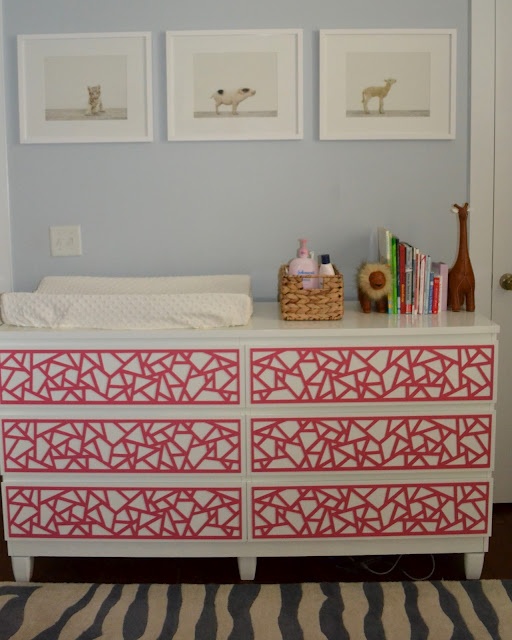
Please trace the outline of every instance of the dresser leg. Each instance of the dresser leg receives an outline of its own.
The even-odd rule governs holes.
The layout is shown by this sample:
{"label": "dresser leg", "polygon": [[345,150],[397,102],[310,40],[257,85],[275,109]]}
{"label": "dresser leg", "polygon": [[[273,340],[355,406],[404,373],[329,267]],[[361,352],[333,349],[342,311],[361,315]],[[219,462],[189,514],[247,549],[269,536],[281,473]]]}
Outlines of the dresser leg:
{"label": "dresser leg", "polygon": [[33,570],[34,558],[29,556],[28,557],[16,556],[11,556],[11,563],[15,581],[18,582],[29,582],[31,579]]}
{"label": "dresser leg", "polygon": [[256,571],[257,561],[257,557],[238,557],[238,565],[240,577],[241,580],[254,580]]}
{"label": "dresser leg", "polygon": [[466,579],[478,579],[480,578],[484,562],[485,552],[479,553],[468,553],[464,554],[464,559],[465,573]]}

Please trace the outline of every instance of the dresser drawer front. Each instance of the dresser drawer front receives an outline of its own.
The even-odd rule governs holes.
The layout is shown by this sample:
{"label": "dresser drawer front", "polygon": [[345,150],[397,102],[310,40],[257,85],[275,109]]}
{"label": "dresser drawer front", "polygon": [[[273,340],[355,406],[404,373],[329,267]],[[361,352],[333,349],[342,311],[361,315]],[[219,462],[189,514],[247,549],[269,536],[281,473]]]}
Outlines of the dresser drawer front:
{"label": "dresser drawer front", "polygon": [[8,486],[5,490],[8,533],[10,538],[132,539],[158,539],[191,540],[224,539],[237,540],[242,538],[242,492],[240,487],[211,487],[147,488],[133,487],[121,488]]}
{"label": "dresser drawer front", "polygon": [[488,482],[452,483],[389,485],[384,484],[343,486],[337,485],[296,485],[283,487],[261,486],[252,486],[252,539],[294,538],[299,539],[322,538],[358,538],[392,536],[422,536],[485,535],[489,533],[489,509],[490,489]]}
{"label": "dresser drawer front", "polygon": [[437,347],[420,346],[416,347],[291,348],[260,349],[253,347],[250,351],[250,396],[252,405],[260,405],[286,403],[424,402],[441,401],[488,401],[493,399],[494,369],[494,345],[456,345]]}
{"label": "dresser drawer front", "polygon": [[241,473],[241,420],[201,420],[197,419],[165,420],[48,420],[4,419],[2,423],[3,467],[6,472],[32,472],[171,473],[189,474],[194,473]]}
{"label": "dresser drawer front", "polygon": [[100,404],[221,405],[240,405],[240,357],[237,349],[193,349],[189,350],[108,350],[0,351],[0,401],[4,404],[65,404],[69,405]]}
{"label": "dresser drawer front", "polygon": [[252,418],[250,432],[250,465],[252,473],[361,471],[386,470],[468,469],[490,468],[493,414],[478,415],[398,416],[371,417],[365,416],[341,418],[329,417]]}

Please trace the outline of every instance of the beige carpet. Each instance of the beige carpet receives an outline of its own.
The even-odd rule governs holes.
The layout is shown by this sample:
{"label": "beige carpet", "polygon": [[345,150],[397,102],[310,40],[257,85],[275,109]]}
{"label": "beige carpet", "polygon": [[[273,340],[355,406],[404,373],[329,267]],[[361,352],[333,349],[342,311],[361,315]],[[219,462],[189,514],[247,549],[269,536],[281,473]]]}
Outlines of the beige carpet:
{"label": "beige carpet", "polygon": [[320,640],[324,638],[331,640],[420,640],[429,638],[435,640],[512,639],[512,581],[486,581],[325,583],[266,585],[247,583],[236,585],[182,585],[140,584],[118,585],[102,584],[0,583],[0,640],[220,640]]}

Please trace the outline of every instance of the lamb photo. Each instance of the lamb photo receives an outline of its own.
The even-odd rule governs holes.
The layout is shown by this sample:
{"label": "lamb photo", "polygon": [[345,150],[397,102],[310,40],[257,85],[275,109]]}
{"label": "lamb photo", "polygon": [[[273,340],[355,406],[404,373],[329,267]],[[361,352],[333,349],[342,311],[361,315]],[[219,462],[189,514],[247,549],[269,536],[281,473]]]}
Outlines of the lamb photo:
{"label": "lamb photo", "polygon": [[194,118],[265,118],[278,116],[278,89],[277,52],[222,52],[220,53],[196,53],[193,58]]}
{"label": "lamb photo", "polygon": [[128,119],[127,98],[127,55],[88,55],[86,56],[58,56],[46,57],[44,61],[45,105],[45,120],[50,121],[79,120],[83,121],[104,120],[124,120]]}
{"label": "lamb photo", "polygon": [[402,53],[398,52],[379,53],[374,52],[347,53],[346,64],[346,117],[358,118],[379,117],[430,117],[430,94],[431,62],[429,53],[415,52]]}

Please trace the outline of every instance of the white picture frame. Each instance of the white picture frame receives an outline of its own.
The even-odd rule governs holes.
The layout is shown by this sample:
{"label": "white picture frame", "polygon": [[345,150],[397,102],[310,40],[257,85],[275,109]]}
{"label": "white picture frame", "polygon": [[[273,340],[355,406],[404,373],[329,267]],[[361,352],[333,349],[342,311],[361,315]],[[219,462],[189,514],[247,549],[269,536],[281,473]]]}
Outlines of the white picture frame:
{"label": "white picture frame", "polygon": [[168,141],[217,140],[298,139],[303,137],[303,34],[301,29],[268,29],[264,30],[230,30],[166,31]]}
{"label": "white picture frame", "polygon": [[[151,32],[127,32],[123,33],[89,33],[22,35],[17,36],[18,61],[20,143],[32,143],[146,142],[153,140],[152,87],[152,55]],[[101,90],[93,89],[90,97],[88,87],[97,87]]]}
{"label": "white picture frame", "polygon": [[[319,98],[320,128],[320,140],[377,139],[455,139],[456,111],[456,29],[320,29],[320,94]],[[379,94],[382,95],[382,114]]]}

